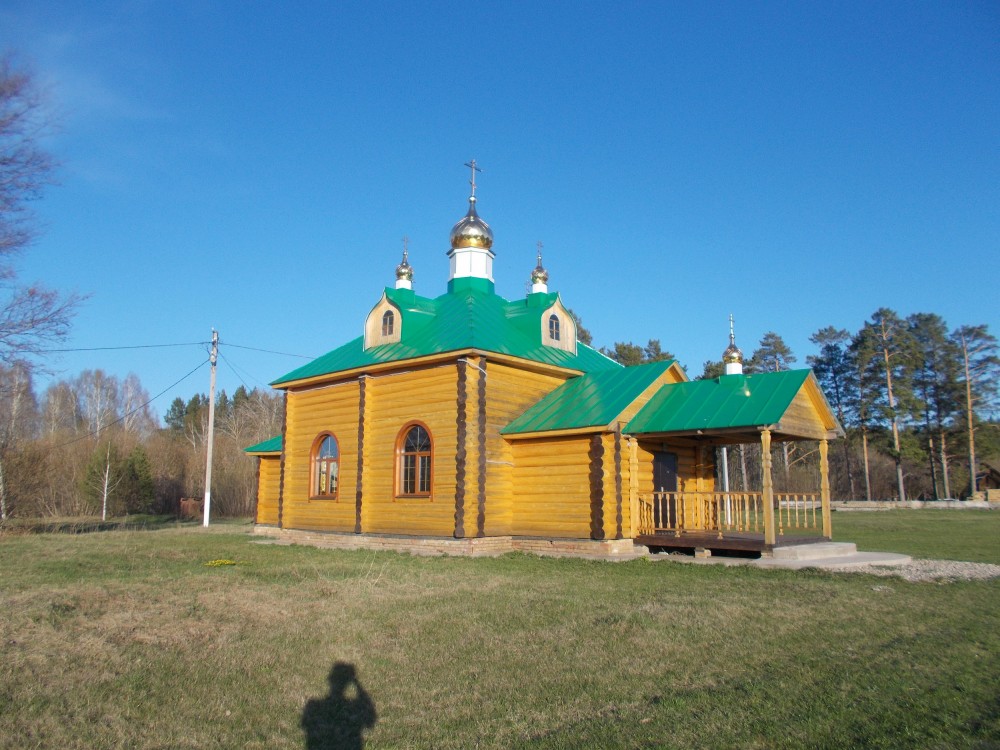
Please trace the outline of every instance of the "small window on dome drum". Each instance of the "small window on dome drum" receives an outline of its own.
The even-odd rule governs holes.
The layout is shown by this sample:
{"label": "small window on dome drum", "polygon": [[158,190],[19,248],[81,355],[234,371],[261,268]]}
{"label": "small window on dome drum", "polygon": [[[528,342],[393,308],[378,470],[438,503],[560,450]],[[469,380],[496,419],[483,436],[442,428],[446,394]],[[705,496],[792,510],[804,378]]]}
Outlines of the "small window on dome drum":
{"label": "small window on dome drum", "polygon": [[558,316],[552,313],[549,318],[549,336],[551,340],[560,341],[560,322]]}
{"label": "small window on dome drum", "polygon": [[382,336],[391,336],[394,332],[394,313],[391,311],[386,311],[382,318]]}

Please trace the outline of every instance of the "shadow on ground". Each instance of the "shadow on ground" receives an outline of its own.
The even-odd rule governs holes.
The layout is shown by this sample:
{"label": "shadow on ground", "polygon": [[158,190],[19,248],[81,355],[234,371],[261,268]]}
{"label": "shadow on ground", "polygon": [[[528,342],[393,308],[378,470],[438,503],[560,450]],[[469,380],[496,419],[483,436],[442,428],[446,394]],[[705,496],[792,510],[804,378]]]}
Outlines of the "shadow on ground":
{"label": "shadow on ground", "polygon": [[301,725],[305,735],[305,747],[309,750],[361,750],[364,746],[364,732],[374,726],[377,721],[377,715],[374,703],[359,681],[354,665],[344,662],[336,662],[331,669],[328,679],[330,687],[328,695],[308,700],[303,711]]}

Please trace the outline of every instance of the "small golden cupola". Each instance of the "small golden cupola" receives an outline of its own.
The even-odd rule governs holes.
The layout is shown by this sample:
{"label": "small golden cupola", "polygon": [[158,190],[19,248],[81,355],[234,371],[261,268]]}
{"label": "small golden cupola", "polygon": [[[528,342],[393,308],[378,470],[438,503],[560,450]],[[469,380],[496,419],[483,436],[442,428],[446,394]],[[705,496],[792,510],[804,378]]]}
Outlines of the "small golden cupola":
{"label": "small golden cupola", "polygon": [[396,278],[395,289],[412,289],[413,272],[413,268],[408,262],[408,237],[403,237],[403,254],[401,263],[396,268]]}
{"label": "small golden cupola", "polygon": [[449,282],[455,279],[468,277],[485,279],[493,284],[492,266],[495,255],[492,250],[493,234],[488,224],[479,217],[476,208],[476,173],[481,172],[474,159],[464,165],[471,169],[471,194],[469,198],[469,208],[467,214],[453,226],[450,237],[450,248],[448,255],[450,262]]}
{"label": "small golden cupola", "polygon": [[736,346],[735,341],[733,316],[730,313],[729,320],[730,324],[729,345],[726,349],[723,354],[724,371],[726,375],[739,374],[743,374],[743,352]]}
{"label": "small golden cupola", "polygon": [[537,264],[531,273],[531,293],[547,293],[548,290],[547,283],[549,277],[548,273],[542,264],[542,250],[543,244],[539,241],[537,244]]}

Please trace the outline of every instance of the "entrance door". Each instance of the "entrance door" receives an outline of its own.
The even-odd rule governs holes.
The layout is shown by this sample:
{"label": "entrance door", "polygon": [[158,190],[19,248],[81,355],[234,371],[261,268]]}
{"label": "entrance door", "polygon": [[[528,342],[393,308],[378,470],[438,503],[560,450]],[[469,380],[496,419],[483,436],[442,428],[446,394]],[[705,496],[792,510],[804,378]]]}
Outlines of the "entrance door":
{"label": "entrance door", "polygon": [[[658,451],[653,453],[653,474],[654,492],[677,493],[677,454],[663,451]],[[667,497],[658,496],[654,504],[654,524],[656,528],[677,528],[677,510],[675,497],[671,495]]]}

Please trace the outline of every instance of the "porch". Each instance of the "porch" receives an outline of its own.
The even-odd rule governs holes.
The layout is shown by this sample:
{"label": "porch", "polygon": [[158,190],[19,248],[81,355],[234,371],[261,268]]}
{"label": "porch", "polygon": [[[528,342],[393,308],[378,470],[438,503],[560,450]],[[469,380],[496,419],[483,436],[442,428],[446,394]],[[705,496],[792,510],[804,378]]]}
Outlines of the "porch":
{"label": "porch", "polygon": [[[773,493],[773,503],[768,514],[763,492],[655,492],[639,496],[636,505],[636,526],[634,542],[652,548],[677,549],[700,549],[768,553],[778,547],[830,541],[830,502],[823,503],[823,493]],[[773,535],[766,532],[773,527]]]}
{"label": "porch", "polygon": [[[631,536],[638,543],[655,547],[729,549],[767,553],[780,546],[832,539],[830,510],[829,441],[844,434],[810,370],[768,372],[745,375],[738,369],[717,378],[664,385],[622,430],[654,453],[651,485],[630,486]],[[772,443],[786,444],[801,441],[815,443],[819,461],[818,484],[813,478],[797,487],[788,486],[788,451],[784,449],[785,485],[777,492],[773,480]],[[759,444],[759,491],[748,482],[745,462],[740,492],[733,492],[728,477],[727,447]],[[678,472],[671,465],[670,454],[684,448],[702,457]],[[722,455],[721,474],[707,452],[717,449]]]}
{"label": "porch", "polygon": [[[832,537],[828,452],[829,448],[827,439],[818,440],[819,466],[819,492],[775,492],[773,483],[771,450],[772,432],[767,428],[760,430],[762,490],[758,491],[732,491],[728,489],[728,474],[723,470],[723,491],[663,491],[634,494],[632,498],[632,536],[635,542],[652,548],[724,550],[769,554],[777,547],[830,541]],[[731,444],[733,437],[717,435],[708,439],[718,445]]]}

